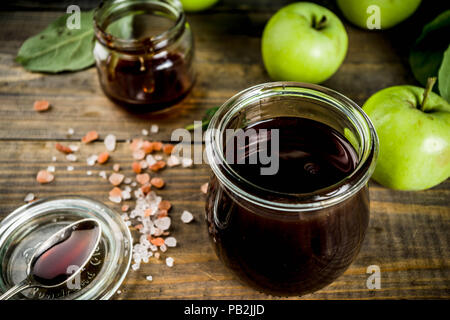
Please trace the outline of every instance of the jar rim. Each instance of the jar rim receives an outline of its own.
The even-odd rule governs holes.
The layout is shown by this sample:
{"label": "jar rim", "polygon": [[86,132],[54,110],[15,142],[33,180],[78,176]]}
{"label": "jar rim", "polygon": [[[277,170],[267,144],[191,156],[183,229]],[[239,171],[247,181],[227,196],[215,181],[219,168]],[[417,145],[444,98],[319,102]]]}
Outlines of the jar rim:
{"label": "jar rim", "polygon": [[[108,48],[125,52],[146,52],[146,53],[158,51],[168,46],[179,38],[184,32],[186,21],[186,16],[180,3],[167,0],[166,1],[146,0],[113,0],[111,1],[103,2],[95,9],[93,21],[94,27],[94,33],[97,40]],[[124,10],[128,5],[130,8],[134,5],[151,5],[154,12],[157,9],[162,9],[173,15],[176,20],[172,26],[163,32],[154,36],[145,37],[137,39],[126,39],[115,36],[106,31],[108,25],[115,20],[111,21],[104,27],[102,22],[112,15],[116,10]],[[109,8],[111,12],[106,12]]]}
{"label": "jar rim", "polygon": [[[271,209],[291,212],[310,211],[335,205],[349,198],[364,187],[374,171],[378,153],[378,138],[372,122],[362,109],[354,102],[345,96],[329,88],[314,84],[287,81],[285,82],[270,82],[253,86],[238,93],[229,99],[220,107],[211,120],[205,137],[206,151],[207,158],[214,174],[223,185],[237,195],[253,204]],[[306,194],[294,194],[265,189],[250,182],[238,174],[225,160],[223,144],[223,130],[235,114],[252,102],[263,98],[277,96],[279,97],[297,95],[311,99],[315,95],[323,97],[351,113],[362,135],[360,159],[356,167],[348,176],[331,186]],[[268,193],[297,200],[292,202],[279,202],[268,200],[250,193],[234,183],[235,179],[248,186],[263,193]],[[351,186],[347,186],[351,180]]]}

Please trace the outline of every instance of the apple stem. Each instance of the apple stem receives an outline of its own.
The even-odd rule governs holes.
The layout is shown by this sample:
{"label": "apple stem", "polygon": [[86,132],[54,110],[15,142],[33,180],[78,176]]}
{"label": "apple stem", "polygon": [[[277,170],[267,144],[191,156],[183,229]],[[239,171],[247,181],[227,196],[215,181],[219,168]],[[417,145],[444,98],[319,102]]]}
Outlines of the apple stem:
{"label": "apple stem", "polygon": [[313,25],[312,27],[317,30],[320,30],[326,27],[327,21],[327,20],[326,16],[322,16],[320,20],[318,21],[317,22],[315,15],[313,18]]}
{"label": "apple stem", "polygon": [[425,90],[423,96],[422,102],[423,103],[419,104],[419,109],[424,112],[426,112],[426,104],[429,93],[431,92],[433,87],[436,82],[437,78],[435,77],[431,77],[427,79],[427,82]]}

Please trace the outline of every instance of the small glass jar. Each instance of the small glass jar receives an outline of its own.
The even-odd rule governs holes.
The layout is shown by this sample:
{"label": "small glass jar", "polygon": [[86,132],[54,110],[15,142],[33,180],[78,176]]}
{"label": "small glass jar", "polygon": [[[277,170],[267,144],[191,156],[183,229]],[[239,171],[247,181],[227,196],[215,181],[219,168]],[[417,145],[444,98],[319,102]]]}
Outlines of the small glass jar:
{"label": "small glass jar", "polygon": [[[317,85],[289,82],[275,82],[255,86],[239,93],[223,104],[211,121],[206,136],[206,155],[213,172],[209,185],[206,203],[206,220],[209,234],[216,252],[225,265],[235,273],[238,278],[260,291],[278,296],[301,295],[315,291],[329,284],[347,269],[359,252],[369,220],[369,202],[368,181],[374,169],[378,151],[378,140],[373,125],[363,111],[353,102],[339,93]],[[337,183],[313,192],[305,193],[291,193],[279,190],[275,186],[270,190],[253,183],[237,173],[227,161],[225,147],[225,133],[227,129],[241,129],[277,117],[293,117],[310,119],[325,124],[343,135],[355,150],[355,168]]]}
{"label": "small glass jar", "polygon": [[185,97],[192,87],[194,82],[194,71],[193,67],[194,47],[192,32],[179,1],[125,0],[114,0],[102,2],[95,12],[94,17],[95,42],[94,53],[100,84],[105,94],[113,101],[138,111],[156,111],[175,104]]}
{"label": "small glass jar", "polygon": [[96,219],[101,226],[102,234],[99,244],[91,259],[80,274],[80,289],[70,289],[65,285],[53,288],[32,288],[25,290],[12,298],[16,299],[65,300],[105,300],[113,296],[122,283],[129,269],[132,256],[132,238],[129,229],[119,214],[102,203],[86,197],[74,196],[59,196],[38,200],[20,207],[11,213],[0,222],[0,295],[27,277],[27,265],[34,253],[41,243],[66,226],[76,221],[88,218]]}

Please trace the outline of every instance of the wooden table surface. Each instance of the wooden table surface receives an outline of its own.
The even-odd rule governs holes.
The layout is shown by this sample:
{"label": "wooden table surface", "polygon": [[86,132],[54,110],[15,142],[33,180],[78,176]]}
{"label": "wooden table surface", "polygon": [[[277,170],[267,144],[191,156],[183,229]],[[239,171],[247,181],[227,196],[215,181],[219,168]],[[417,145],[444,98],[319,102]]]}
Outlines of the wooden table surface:
{"label": "wooden table surface", "polygon": [[[81,72],[50,75],[27,72],[13,60],[21,43],[64,12],[63,3],[43,9],[32,2],[18,1],[19,6],[0,13],[0,159],[0,220],[23,203],[24,196],[31,191],[40,198],[54,195],[75,194],[89,196],[118,209],[119,205],[109,202],[107,194],[111,187],[97,175],[100,170],[111,172],[113,163],[120,163],[126,176],[133,176],[130,166],[132,160],[126,140],[141,136],[141,129],[149,129],[151,124],[158,124],[161,130],[151,138],[168,142],[172,131],[201,119],[206,109],[219,105],[234,94],[252,85],[270,80],[263,67],[260,54],[260,35],[267,19],[285,0],[258,7],[253,0],[244,5],[238,1],[226,1],[209,12],[187,15],[196,39],[196,65],[198,76],[195,87],[185,100],[168,112],[160,114],[135,115],[112,103],[104,96],[99,86],[95,67]],[[450,298],[450,254],[449,250],[450,184],[448,180],[430,190],[419,192],[395,192],[370,181],[371,220],[360,254],[347,271],[331,285],[302,299]],[[267,299],[274,298],[255,291],[237,281],[221,264],[210,245],[204,223],[204,196],[198,188],[209,179],[208,165],[196,165],[193,169],[175,168],[160,173],[168,185],[158,193],[173,204],[171,214],[173,222],[172,232],[180,244],[166,253],[176,260],[173,268],[167,268],[161,260],[152,259],[137,271],[130,270],[115,299]],[[349,39],[349,50],[345,61],[337,73],[323,84],[346,95],[361,105],[373,93],[385,87],[400,84],[416,84],[407,63],[406,41],[411,38],[415,23],[404,37],[399,29],[388,32],[365,32],[346,23]],[[85,160],[86,156],[105,150],[102,140],[82,147],[78,154],[79,161],[70,164],[54,148],[55,142],[77,143],[86,132],[95,128],[103,139],[107,133],[114,133],[120,141],[109,163],[103,166],[87,167]],[[366,267],[377,264],[381,269],[381,290],[367,290]],[[56,165],[55,181],[47,185],[40,185],[35,181],[36,173],[50,165]],[[53,105],[50,111],[38,114],[33,109],[33,101],[46,98]],[[182,210],[192,211],[195,221],[186,226],[179,220]],[[66,134],[70,127],[76,132],[71,138]],[[146,275],[153,275],[152,283],[145,279]],[[66,171],[68,165],[74,166],[74,172]],[[86,176],[86,170],[93,170],[93,176]],[[51,156],[57,156],[57,162],[52,163]]]}

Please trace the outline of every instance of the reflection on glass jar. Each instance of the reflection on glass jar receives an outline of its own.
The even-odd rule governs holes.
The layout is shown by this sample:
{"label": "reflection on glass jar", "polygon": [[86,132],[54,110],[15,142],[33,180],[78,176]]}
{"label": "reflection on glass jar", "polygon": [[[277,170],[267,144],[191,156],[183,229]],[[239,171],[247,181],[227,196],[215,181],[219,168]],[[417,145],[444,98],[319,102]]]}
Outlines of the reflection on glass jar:
{"label": "reflection on glass jar", "polygon": [[94,52],[98,74],[101,86],[105,94],[111,99],[119,104],[132,107],[136,110],[143,111],[155,111],[172,105],[184,98],[193,85],[195,77],[193,67],[194,49],[192,32],[179,3],[175,1],[127,0],[115,0],[102,3],[95,12],[94,23],[96,40]]}
{"label": "reflection on glass jar", "polygon": [[[378,151],[378,140],[370,120],[356,104],[334,91],[315,85],[287,82],[275,82],[256,86],[243,91],[226,102],[217,112],[210,124],[206,139],[206,152],[213,172],[208,192],[206,206],[206,217],[209,234],[219,258],[242,280],[260,291],[275,295],[300,295],[315,291],[330,283],[345,271],[359,252],[369,220],[369,196],[367,182],[373,172]],[[261,174],[260,168],[272,166],[268,161],[245,162],[256,152],[260,156],[262,152],[270,155],[270,160],[277,161],[277,170],[269,174]],[[243,145],[236,144],[236,132],[247,134],[247,139]],[[237,130],[234,135],[227,134],[228,129]],[[227,155],[231,147],[234,152],[232,158]],[[253,137],[249,133],[252,129],[259,134]]]}

